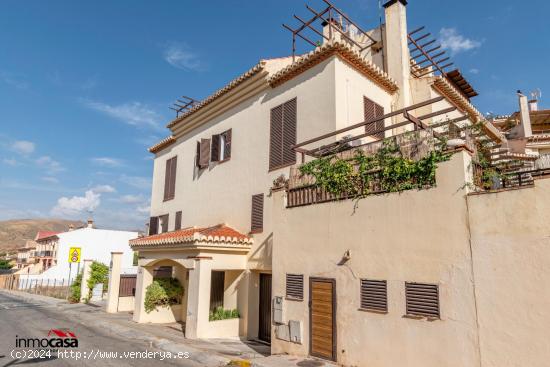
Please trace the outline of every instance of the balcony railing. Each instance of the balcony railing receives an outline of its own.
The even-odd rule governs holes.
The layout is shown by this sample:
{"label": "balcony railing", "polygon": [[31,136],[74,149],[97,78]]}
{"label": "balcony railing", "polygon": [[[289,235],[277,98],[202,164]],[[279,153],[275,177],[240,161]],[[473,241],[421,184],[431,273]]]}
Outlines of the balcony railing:
{"label": "balcony railing", "polygon": [[542,154],[535,162],[535,169],[550,169],[550,154]]}
{"label": "balcony railing", "polygon": [[36,255],[38,257],[53,257],[53,251],[39,251],[41,252],[37,252]]}

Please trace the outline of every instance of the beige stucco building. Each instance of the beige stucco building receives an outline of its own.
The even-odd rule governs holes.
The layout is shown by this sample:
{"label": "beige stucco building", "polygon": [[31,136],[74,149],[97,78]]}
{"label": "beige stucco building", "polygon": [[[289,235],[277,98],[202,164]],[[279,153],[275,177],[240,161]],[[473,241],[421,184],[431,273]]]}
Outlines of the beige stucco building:
{"label": "beige stucco building", "polygon": [[[240,337],[271,342],[272,352],[317,356],[349,366],[513,366],[524,360],[541,367],[549,355],[542,331],[550,325],[547,296],[527,288],[536,279],[542,284],[550,275],[544,268],[548,258],[549,182],[544,171],[520,175],[486,194],[479,183],[477,151],[481,140],[492,143],[504,162],[529,156],[529,151],[517,152],[515,140],[497,125],[487,121],[469,101],[476,93],[459,71],[447,72],[421,44],[422,32],[407,29],[406,0],[393,0],[385,3],[385,25],[365,33],[330,5],[324,13],[335,17],[324,19],[320,41],[309,54],[264,60],[204,100],[180,107],[177,118],[168,124],[170,136],[149,149],[155,155],[149,235],[130,241],[131,248],[139,252],[137,284],[131,302],[136,323],[184,321],[187,338]],[[434,139],[442,142],[451,159],[438,165],[434,184],[425,189],[370,195],[358,201],[329,195],[298,172],[297,166],[336,151],[338,157],[352,157],[347,152],[377,153],[382,138],[392,139],[409,151],[412,161],[434,150]],[[184,286],[181,300],[169,307],[147,312],[144,304],[147,287],[166,270]],[[212,321],[210,314],[217,309],[238,310],[239,318]],[[510,320],[521,307],[533,309],[540,318],[536,323],[528,316]],[[528,334],[541,336],[526,349],[504,347],[509,343],[529,344]],[[525,140],[530,121],[517,119]],[[517,272],[508,272],[518,255]],[[513,335],[505,329],[507,325],[518,332]],[[432,59],[427,68],[421,58]]]}

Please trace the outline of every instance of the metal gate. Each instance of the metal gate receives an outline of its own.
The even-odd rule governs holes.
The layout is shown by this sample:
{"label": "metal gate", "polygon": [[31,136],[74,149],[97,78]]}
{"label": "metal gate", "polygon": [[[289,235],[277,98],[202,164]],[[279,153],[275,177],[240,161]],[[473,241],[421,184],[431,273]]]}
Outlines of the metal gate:
{"label": "metal gate", "polygon": [[270,343],[271,339],[271,310],[272,274],[260,274],[259,304],[259,325],[258,338],[263,341]]}
{"label": "metal gate", "polygon": [[137,275],[131,274],[124,274],[120,276],[119,297],[124,297],[135,296],[136,285]]}

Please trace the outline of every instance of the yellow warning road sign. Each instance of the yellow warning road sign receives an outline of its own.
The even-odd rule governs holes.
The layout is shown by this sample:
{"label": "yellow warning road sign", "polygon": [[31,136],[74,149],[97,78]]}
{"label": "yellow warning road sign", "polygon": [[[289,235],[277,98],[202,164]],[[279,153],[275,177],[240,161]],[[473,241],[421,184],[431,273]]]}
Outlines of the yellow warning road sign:
{"label": "yellow warning road sign", "polygon": [[81,255],[81,248],[79,247],[71,247],[69,251],[69,257],[68,259],[69,263],[80,263]]}

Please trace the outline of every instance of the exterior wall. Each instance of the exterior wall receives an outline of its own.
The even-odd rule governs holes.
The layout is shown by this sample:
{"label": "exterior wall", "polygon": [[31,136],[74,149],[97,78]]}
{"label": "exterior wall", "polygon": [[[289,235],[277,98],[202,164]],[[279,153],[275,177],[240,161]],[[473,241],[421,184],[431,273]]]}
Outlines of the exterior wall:
{"label": "exterior wall", "polygon": [[548,331],[550,327],[550,292],[548,285],[550,281],[550,179],[535,180],[535,187],[488,194],[468,196],[476,294],[479,322],[482,367],[528,366],[537,367],[547,366],[550,359],[550,345],[548,339]]}
{"label": "exterior wall", "polygon": [[[303,344],[288,343],[272,336],[272,353],[309,354],[309,317],[308,300],[310,276],[336,279],[337,362],[349,366],[478,366],[477,336],[466,202],[465,173],[470,162],[469,155],[462,152],[454,155],[451,161],[440,164],[437,173],[437,187],[427,190],[372,196],[356,202],[350,200],[286,209],[282,192],[275,193],[274,218],[274,230],[277,245],[273,255],[273,296],[285,296],[285,277],[287,273],[304,274],[304,298],[302,302],[284,300],[283,311],[285,321],[297,320],[302,322]],[[441,320],[433,321],[405,317],[405,299],[404,284],[407,281],[439,284]],[[388,280],[388,314],[359,311],[360,278]],[[338,265],[347,249],[351,251],[351,259],[343,265]]]}
{"label": "exterior wall", "polygon": [[118,312],[133,311],[134,309],[135,301],[135,297],[131,296],[127,297],[118,297],[118,305],[117,310]]}
{"label": "exterior wall", "polygon": [[[364,96],[384,107],[385,113],[391,112],[392,96],[369,79],[356,71],[346,63],[338,59],[336,63],[335,83],[336,111],[336,129],[339,129],[365,121],[364,120]],[[347,132],[341,135],[358,135],[365,132],[364,128],[359,128]]]}

